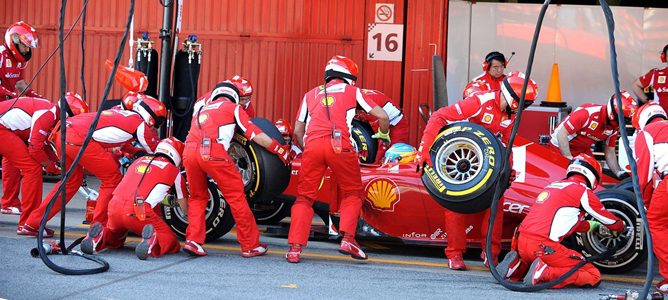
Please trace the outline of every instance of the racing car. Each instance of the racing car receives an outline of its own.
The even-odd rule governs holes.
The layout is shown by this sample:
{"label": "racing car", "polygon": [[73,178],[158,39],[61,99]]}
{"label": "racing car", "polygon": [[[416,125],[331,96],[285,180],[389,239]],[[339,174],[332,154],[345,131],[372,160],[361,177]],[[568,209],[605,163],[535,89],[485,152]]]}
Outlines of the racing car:
{"label": "racing car", "polygon": [[[372,138],[369,124],[353,121],[352,138],[361,160],[361,173],[365,196],[357,234],[358,238],[418,245],[445,246],[448,240],[444,230],[444,207],[466,213],[474,213],[488,207],[502,171],[499,167],[502,159],[501,143],[486,129],[471,123],[457,123],[445,128],[431,147],[432,160],[440,166],[429,172],[417,173],[415,164],[391,162],[382,164],[363,163],[376,160],[369,155],[378,146]],[[289,167],[284,165],[272,154],[247,139],[241,134],[236,134],[228,150],[242,175],[249,203],[259,223],[273,223],[289,214],[290,206],[297,194],[297,186],[301,165],[300,155],[296,156]],[[536,198],[545,186],[552,182],[563,178],[569,161],[554,151],[518,136],[513,146],[513,167],[517,172],[517,179],[506,191],[503,198],[504,222],[504,245],[508,245],[513,232],[530,209]],[[597,255],[613,246],[618,248],[608,260],[595,262],[596,266],[606,273],[620,273],[634,268],[644,260],[647,250],[642,231],[641,218],[636,207],[633,194],[625,190],[600,187],[596,191],[605,207],[623,220],[627,226],[625,233],[615,238],[598,232],[580,234],[569,240],[570,246],[580,249],[585,256]],[[235,225],[231,213],[214,182],[210,180],[209,187],[211,198],[207,210],[207,241],[215,240],[227,233]],[[323,177],[316,204],[324,221],[335,227],[337,222],[338,200],[336,178],[328,174]],[[254,118],[253,122],[274,139],[289,142],[291,134],[284,123],[275,124],[263,118]],[[187,216],[177,207],[163,207],[165,218],[177,235],[185,236]],[[477,241],[485,228],[478,228],[472,222],[468,228],[469,247],[482,247]],[[602,182],[609,187],[617,182],[613,179],[604,175]]]}

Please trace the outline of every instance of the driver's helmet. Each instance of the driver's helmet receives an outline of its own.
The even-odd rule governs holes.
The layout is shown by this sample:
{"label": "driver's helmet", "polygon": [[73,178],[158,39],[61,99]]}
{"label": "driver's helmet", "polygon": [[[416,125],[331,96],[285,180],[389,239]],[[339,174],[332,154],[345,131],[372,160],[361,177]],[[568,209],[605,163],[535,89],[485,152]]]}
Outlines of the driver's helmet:
{"label": "driver's helmet", "polygon": [[408,144],[402,143],[395,143],[387,150],[384,156],[383,164],[392,163],[409,163],[413,161],[417,153],[416,148]]}

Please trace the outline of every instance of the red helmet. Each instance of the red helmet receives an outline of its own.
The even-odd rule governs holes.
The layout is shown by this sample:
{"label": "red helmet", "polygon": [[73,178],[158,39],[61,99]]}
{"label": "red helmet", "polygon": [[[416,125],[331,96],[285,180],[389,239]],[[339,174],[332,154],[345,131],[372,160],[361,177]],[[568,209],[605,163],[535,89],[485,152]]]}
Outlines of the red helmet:
{"label": "red helmet", "polygon": [[242,98],[244,97],[248,97],[252,96],[253,92],[253,87],[251,83],[250,82],[239,75],[234,75],[229,81],[233,84],[235,85],[239,92],[239,96]]}
{"label": "red helmet", "polygon": [[291,139],[292,129],[289,123],[280,117],[275,123],[275,126],[289,145],[290,141],[291,143]]}
{"label": "red helmet", "polygon": [[209,99],[208,103],[215,101],[219,98],[224,97],[233,102],[239,104],[239,100],[240,91],[234,83],[229,80],[226,80],[222,82],[217,84],[212,91]]}
{"label": "red helmet", "polygon": [[489,84],[483,81],[470,81],[465,87],[463,93],[463,98],[467,98],[473,94],[481,92],[487,92],[491,91],[491,88]]}
{"label": "red helmet", "polygon": [[663,108],[659,104],[653,103],[648,103],[643,105],[638,109],[637,109],[633,115],[632,122],[634,128],[641,130],[655,118],[659,117],[665,120],[668,119],[667,115]]}
{"label": "red helmet", "polygon": [[325,79],[327,80],[330,78],[339,78],[344,79],[347,83],[351,85],[355,85],[357,77],[359,71],[356,63],[350,59],[346,57],[338,55],[334,55],[328,62],[325,68]]}
{"label": "red helmet", "polygon": [[178,167],[180,167],[182,160],[182,156],[185,146],[183,142],[179,140],[174,137],[167,137],[169,138],[162,139],[159,143],[156,148],[155,153],[164,155],[171,159],[174,164]]}
{"label": "red helmet", "polygon": [[[519,101],[521,96],[525,78],[526,78],[525,74],[519,71],[513,71],[504,78],[501,86],[501,90],[511,110],[516,110],[519,106]],[[526,90],[525,101],[533,102],[536,98],[538,93],[538,87],[535,81],[529,79]]]}
{"label": "red helmet", "polygon": [[602,169],[600,163],[590,156],[585,154],[580,154],[572,159],[567,169],[567,178],[575,174],[581,174],[586,178],[588,185],[591,189],[595,189],[600,181],[600,176]]}
{"label": "red helmet", "polygon": [[[32,26],[22,21],[13,24],[6,30],[5,37],[5,44],[15,59],[19,62],[24,63],[30,60],[32,53],[30,49],[38,47],[38,36],[36,30]],[[17,45],[22,44],[29,49],[28,53],[22,54],[19,50]]]}
{"label": "red helmet", "polygon": [[89,111],[89,107],[79,94],[71,92],[67,92],[65,95],[65,98],[68,105],[67,114],[71,117],[82,113],[86,113]]}
{"label": "red helmet", "polygon": [[162,125],[166,118],[167,112],[165,105],[158,100],[150,96],[141,94],[137,94],[138,96],[132,106],[132,110],[138,113],[144,120],[147,125],[151,127],[158,127]]}
{"label": "red helmet", "polygon": [[[636,101],[629,93],[624,90],[621,91],[622,101],[622,111],[626,122],[629,122],[637,109],[638,105]],[[610,98],[607,105],[607,114],[609,120],[617,121],[617,105],[616,96],[614,93]]]}

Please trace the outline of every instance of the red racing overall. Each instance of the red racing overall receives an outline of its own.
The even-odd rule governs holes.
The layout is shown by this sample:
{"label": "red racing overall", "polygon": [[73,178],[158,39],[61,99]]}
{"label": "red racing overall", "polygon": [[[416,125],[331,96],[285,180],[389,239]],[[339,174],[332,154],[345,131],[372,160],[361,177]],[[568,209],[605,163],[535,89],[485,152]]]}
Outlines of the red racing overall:
{"label": "red racing overall", "polygon": [[[376,90],[372,90],[362,89],[363,95],[367,100],[377,104],[386,112],[389,118],[390,126],[390,139],[392,144],[397,143],[409,143],[409,127],[408,120],[401,110],[396,107],[388,96]],[[381,143],[379,143],[375,162],[378,163],[382,161],[385,153],[389,147]],[[366,118],[371,125],[373,131],[377,133],[379,125],[376,118],[370,114],[366,114]]]}
{"label": "red racing overall", "polygon": [[[306,123],[306,129],[304,139],[304,149],[298,185],[298,195],[291,209],[291,224],[288,239],[289,244],[306,245],[311,228],[313,213],[313,206],[320,183],[329,166],[341,192],[339,209],[340,215],[339,231],[342,235],[347,234],[354,238],[362,205],[363,185],[362,187],[358,156],[353,147],[350,140],[351,125],[357,104],[367,113],[377,104],[364,98],[360,89],[347,84],[342,80],[337,78],[328,82],[326,90],[328,102],[325,102],[324,86],[318,86],[305,94],[298,111],[297,120]],[[341,153],[336,153],[333,151],[331,129],[332,124],[341,134]],[[327,106],[329,111],[329,118],[327,114]]]}
{"label": "red racing overall", "polygon": [[[22,199],[21,203],[22,213],[18,222],[19,228],[25,224],[29,215],[40,206],[42,194],[42,164],[46,164],[50,157],[54,157],[46,143],[47,136],[58,119],[57,108],[47,100],[38,98],[22,97],[15,102],[11,101],[0,102],[0,141],[0,153],[5,161],[9,161],[11,166],[16,166],[23,176],[23,184],[21,188]],[[14,183],[2,182],[5,192],[12,187],[19,188],[18,174]],[[3,175],[6,174],[3,167]],[[14,186],[4,184],[15,184]]]}
{"label": "red racing overall", "polygon": [[496,91],[501,90],[501,84],[506,75],[503,75],[497,78],[492,77],[487,71],[472,79],[471,82],[480,81],[488,84],[488,85],[491,89],[491,91]]}
{"label": "red racing overall", "polygon": [[[510,119],[506,112],[501,111],[499,106],[500,98],[499,91],[483,93],[476,93],[455,104],[439,109],[430,118],[423,135],[419,151],[425,153],[423,157],[428,157],[428,151],[442,127],[455,122],[466,121],[478,124],[486,128],[493,134],[500,137],[506,143],[514,122],[515,114]],[[472,218],[468,215],[455,212],[445,209],[445,230],[447,234],[447,247],[445,251],[446,256],[451,259],[457,256],[461,257],[466,250],[466,230],[467,224]],[[492,238],[492,258],[497,259],[500,252],[503,220],[503,209],[497,209],[496,216]],[[476,223],[480,225],[481,235],[485,240],[487,231],[490,208],[473,217]]]}
{"label": "red racing overall", "polygon": [[[209,200],[208,182],[207,175],[211,177],[216,183],[230,207],[237,229],[237,238],[243,252],[250,251],[259,246],[259,232],[253,214],[248,205],[241,176],[235,164],[227,152],[237,127],[241,129],[246,137],[252,140],[254,136],[263,132],[252,123],[241,106],[223,98],[203,106],[196,106],[193,117],[190,130],[186,139],[183,162],[187,174],[191,196],[188,200],[188,216],[189,224],[186,231],[186,240],[190,240],[202,245],[206,237],[206,207]],[[208,155],[203,144],[205,140],[209,141]]]}
{"label": "red racing overall", "polygon": [[654,98],[653,102],[660,104],[664,110],[668,112],[668,67],[661,69],[653,69],[649,71],[638,79],[641,85],[646,88],[651,86],[654,91]]}
{"label": "red racing overall", "polygon": [[[563,275],[583,259],[582,254],[566,247],[561,244],[562,240],[575,232],[586,232],[590,229],[590,225],[584,218],[585,211],[591,216],[613,231],[623,231],[623,222],[604,208],[598,197],[589,189],[583,176],[576,174],[566,179],[554,182],[546,187],[542,193],[538,195],[536,202],[532,206],[530,212],[522,222],[519,229],[518,246],[518,253],[521,259],[521,265],[516,273],[521,276],[525,273],[527,268],[536,258],[540,258],[548,266],[541,276],[544,282],[551,281]],[[559,288],[572,284],[578,286],[596,286],[600,280],[600,271],[590,263],[587,263],[564,281],[552,288]]]}
{"label": "red racing overall", "polygon": [[[77,166],[72,175],[66,183],[66,201],[69,202],[78,190],[83,180],[84,168],[98,178],[101,182],[92,223],[100,222],[103,226],[107,224],[107,209],[114,190],[122,178],[119,168],[119,163],[107,149],[121,146],[127,152],[136,151],[132,144],[133,140],[139,142],[144,150],[149,153],[153,152],[158,143],[157,133],[147,125],[138,113],[128,110],[111,110],[102,111],[96,129]],[[79,151],[96,113],[84,113],[68,118],[67,123],[66,145],[64,153],[66,157],[67,170]],[[39,209],[32,213],[26,223],[34,229],[38,228],[41,219],[51,198],[55,195],[62,182],[58,182],[46,197]],[[60,131],[53,133],[53,141],[61,156],[64,152],[60,149]],[[59,197],[49,215],[48,220],[59,212],[61,206]]]}
{"label": "red racing overall", "polygon": [[[23,71],[26,65],[16,60],[6,46],[0,46],[0,101],[7,99],[16,97],[16,83],[24,79]],[[19,194],[21,178],[21,173],[17,167],[9,163],[9,161],[3,157],[2,162],[2,183],[3,189],[2,204],[2,208],[15,207],[20,207]],[[44,98],[31,89],[26,91],[25,96],[39,98]]]}
{"label": "red racing overall", "polygon": [[[177,167],[167,157],[160,157],[144,156],[134,161],[114,191],[108,207],[108,224],[103,228],[102,241],[98,245],[96,251],[100,251],[106,247],[111,248],[119,248],[123,247],[128,231],[140,236],[145,225],[150,224],[154,226],[157,241],[151,250],[151,256],[159,257],[165,254],[180,252],[180,245],[178,239],[167,223],[161,217],[161,202],[173,185],[175,187],[177,198],[182,199],[186,190],[185,183]],[[134,209],[135,197],[140,197],[145,200],[146,210],[146,219],[141,221],[136,217]]]}
{"label": "red racing overall", "polygon": [[668,240],[665,239],[668,235],[668,121],[655,121],[643,127],[645,128],[638,133],[635,143],[636,159],[638,167],[639,186],[643,196],[647,209],[647,216],[650,233],[654,242],[653,250],[658,260],[659,266],[659,272],[664,279],[657,285],[660,287],[668,282]]}
{"label": "red racing overall", "polygon": [[610,122],[608,119],[605,105],[589,104],[583,104],[574,111],[561,122],[555,129],[551,138],[551,144],[556,151],[560,151],[557,136],[558,132],[564,127],[567,131],[571,153],[573,157],[583,153],[593,157],[591,146],[596,142],[601,141],[605,141],[608,147],[615,147],[618,135],[617,125]]}

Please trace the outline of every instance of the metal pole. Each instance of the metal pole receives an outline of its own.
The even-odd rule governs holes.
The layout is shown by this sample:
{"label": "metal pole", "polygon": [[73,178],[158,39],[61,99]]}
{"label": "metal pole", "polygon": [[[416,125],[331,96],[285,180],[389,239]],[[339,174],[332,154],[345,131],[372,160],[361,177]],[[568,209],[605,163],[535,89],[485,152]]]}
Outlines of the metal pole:
{"label": "metal pole", "polygon": [[[170,82],[172,53],[172,34],[173,26],[174,0],[163,0],[163,24],[160,30],[160,39],[162,40],[161,47],[161,54],[158,97],[160,101],[169,107],[170,97]],[[165,126],[167,124],[163,124],[159,130],[160,139],[166,137]]]}

